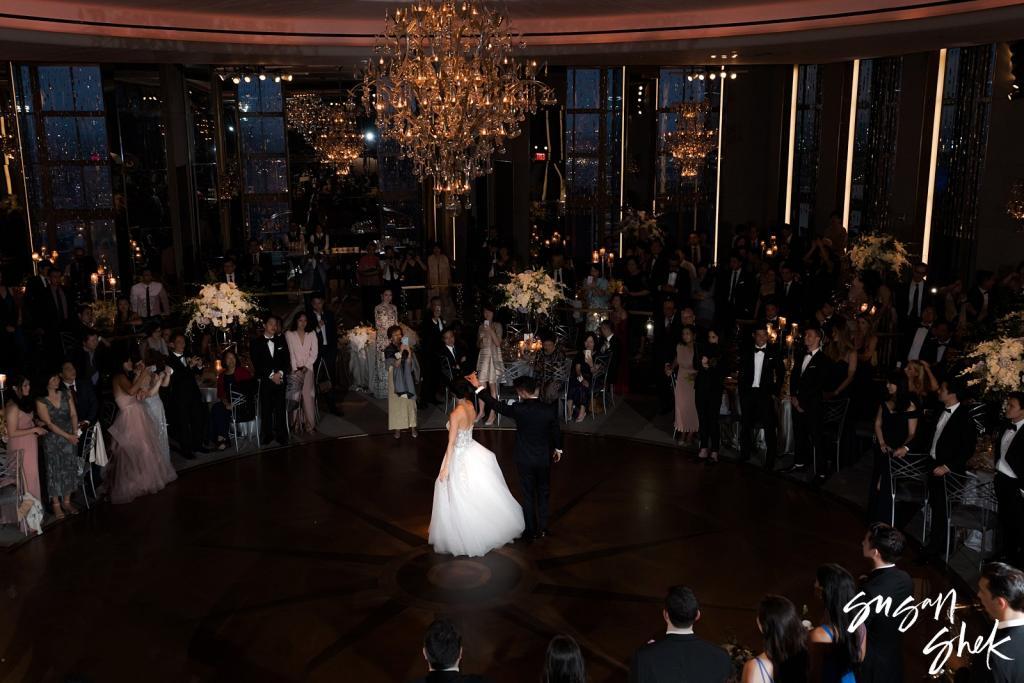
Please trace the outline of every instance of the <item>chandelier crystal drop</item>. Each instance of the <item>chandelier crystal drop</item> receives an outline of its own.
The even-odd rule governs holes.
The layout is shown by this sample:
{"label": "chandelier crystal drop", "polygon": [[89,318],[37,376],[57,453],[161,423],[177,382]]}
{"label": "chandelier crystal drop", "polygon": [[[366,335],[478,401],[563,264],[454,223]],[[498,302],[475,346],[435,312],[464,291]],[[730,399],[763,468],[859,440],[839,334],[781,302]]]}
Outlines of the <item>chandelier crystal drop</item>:
{"label": "chandelier crystal drop", "polygon": [[503,152],[504,140],[518,136],[528,114],[534,113],[539,105],[554,104],[553,90],[537,80],[537,62],[516,60],[514,52],[526,46],[507,29],[508,17],[484,4],[467,0],[419,0],[412,5],[387,14],[384,33],[376,39],[374,53],[363,76],[362,100],[365,110],[375,112],[381,136],[399,143],[402,155],[412,161],[413,172],[420,181],[431,180],[434,193],[445,195],[446,208],[457,209],[474,179],[491,171],[491,155]]}
{"label": "chandelier crystal drop", "polygon": [[698,176],[707,156],[715,147],[715,131],[706,127],[706,120],[710,111],[707,101],[699,102],[681,102],[673,107],[676,113],[676,128],[665,135],[667,149],[678,162],[682,178],[692,178]]}
{"label": "chandelier crystal drop", "polygon": [[363,154],[364,140],[358,128],[355,103],[351,101],[344,102],[326,101],[318,93],[296,93],[287,98],[288,125],[299,132],[316,153],[320,162],[333,167],[339,175],[348,175],[351,165]]}
{"label": "chandelier crystal drop", "polygon": [[1009,200],[1007,206],[1007,212],[1017,223],[1017,228],[1018,232],[1024,232],[1024,180],[1018,180],[1012,187]]}

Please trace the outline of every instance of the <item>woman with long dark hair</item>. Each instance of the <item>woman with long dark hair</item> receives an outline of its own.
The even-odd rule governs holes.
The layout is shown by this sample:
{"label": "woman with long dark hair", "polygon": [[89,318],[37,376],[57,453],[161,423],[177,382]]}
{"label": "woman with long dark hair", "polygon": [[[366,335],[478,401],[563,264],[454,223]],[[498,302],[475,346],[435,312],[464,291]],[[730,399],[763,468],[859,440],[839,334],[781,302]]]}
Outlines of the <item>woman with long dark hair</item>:
{"label": "woman with long dark hair", "polygon": [[896,369],[890,375],[885,386],[885,395],[876,413],[874,431],[877,444],[869,493],[868,504],[869,523],[878,522],[892,523],[893,519],[892,499],[890,493],[889,458],[902,458],[906,456],[915,436],[919,417],[919,409],[910,390],[906,372]]}
{"label": "woman with long dark hair", "polygon": [[591,402],[592,390],[591,384],[593,376],[600,366],[597,359],[598,344],[597,335],[589,331],[584,337],[573,365],[573,371],[569,380],[568,402],[567,411],[571,419],[581,423],[586,417],[588,408]]}
{"label": "woman with long dark hair", "polygon": [[698,418],[699,452],[698,457],[702,459],[710,458],[710,462],[718,462],[720,443],[719,415],[721,406],[725,372],[721,350],[719,333],[714,327],[706,332],[705,342],[697,346],[697,356],[700,360],[695,363],[697,371],[695,390]]}
{"label": "woman with long dark hair", "polygon": [[809,634],[811,681],[825,683],[856,683],[856,673],[864,656],[866,645],[866,630],[862,624],[853,634],[849,630],[851,616],[844,608],[856,595],[858,591],[854,578],[845,568],[836,564],[826,564],[818,567],[816,574],[815,589],[816,595],[822,600],[824,611],[823,622]]}
{"label": "woman with long dark hair", "polygon": [[544,673],[542,679],[542,683],[585,683],[586,679],[585,663],[579,645],[572,637],[565,635],[556,635],[550,642],[547,649]]}
{"label": "woman with long dark hair", "polygon": [[[21,469],[12,473],[18,483],[19,503],[21,495],[28,493],[41,502],[41,493],[38,456],[39,438],[47,434],[47,430],[35,424],[35,403],[31,394],[31,386],[29,380],[23,376],[13,375],[8,386],[12,395],[4,407],[8,439],[8,458],[20,454],[15,466]],[[28,535],[31,531],[26,518],[19,520],[22,533]]]}
{"label": "woman with long dark hair", "polygon": [[43,376],[36,402],[36,414],[48,431],[42,438],[46,489],[50,497],[52,512],[58,520],[67,514],[76,515],[79,511],[71,502],[71,494],[77,489],[82,473],[81,460],[76,456],[79,441],[77,412],[74,401],[63,387],[60,375],[57,371],[51,371]]}
{"label": "woman with long dark hair", "polygon": [[792,602],[783,596],[769,595],[763,598],[758,606],[757,624],[764,641],[764,651],[746,663],[743,669],[741,683],[804,683],[808,682],[806,632]]}

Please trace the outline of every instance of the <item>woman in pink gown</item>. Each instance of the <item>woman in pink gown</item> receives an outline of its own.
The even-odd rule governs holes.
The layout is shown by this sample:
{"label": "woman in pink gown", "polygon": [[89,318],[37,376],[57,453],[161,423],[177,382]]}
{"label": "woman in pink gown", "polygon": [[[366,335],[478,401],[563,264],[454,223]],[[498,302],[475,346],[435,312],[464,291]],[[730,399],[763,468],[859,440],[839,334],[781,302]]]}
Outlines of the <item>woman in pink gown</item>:
{"label": "woman in pink gown", "polygon": [[[123,360],[121,370],[113,379],[114,398],[118,408],[118,415],[109,430],[112,440],[110,447],[112,455],[110,479],[110,498],[114,504],[127,503],[140,496],[157,492],[176,479],[176,472],[162,453],[157,429],[143,403],[152,390],[149,375],[141,361],[136,364],[128,357]],[[160,383],[155,383],[158,392]]]}
{"label": "woman in pink gown", "polygon": [[[24,488],[18,483],[19,498],[22,493],[29,493],[41,502],[41,492],[38,459],[38,438],[47,433],[44,428],[36,426],[34,419],[34,402],[31,396],[30,382],[26,378],[14,375],[10,386],[13,396],[6,405],[5,414],[9,437],[8,450],[8,458],[21,451],[21,475],[24,480]],[[20,524],[22,533],[28,535],[30,531],[26,519],[21,519]],[[17,481],[19,477],[16,464],[12,476]]]}
{"label": "woman in pink gown", "polygon": [[695,337],[693,328],[688,326],[683,328],[680,342],[676,348],[676,357],[674,363],[670,366],[666,366],[666,370],[670,375],[673,370],[677,371],[676,383],[674,392],[675,400],[675,414],[674,431],[684,436],[685,440],[690,441],[699,428],[699,420],[696,407],[695,386],[696,370],[694,364],[694,343]]}

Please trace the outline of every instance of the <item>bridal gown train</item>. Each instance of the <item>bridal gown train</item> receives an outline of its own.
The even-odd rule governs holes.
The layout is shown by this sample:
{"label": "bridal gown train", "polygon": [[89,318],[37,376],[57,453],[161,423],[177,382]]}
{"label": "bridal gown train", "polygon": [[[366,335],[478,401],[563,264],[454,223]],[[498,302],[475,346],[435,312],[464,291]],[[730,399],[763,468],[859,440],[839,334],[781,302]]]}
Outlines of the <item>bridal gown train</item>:
{"label": "bridal gown train", "polygon": [[471,557],[483,556],[493,549],[501,547],[521,536],[525,529],[522,507],[509,491],[494,453],[474,440],[471,427],[458,432],[447,479],[443,482],[435,481],[432,515],[429,530],[429,542],[436,552]]}

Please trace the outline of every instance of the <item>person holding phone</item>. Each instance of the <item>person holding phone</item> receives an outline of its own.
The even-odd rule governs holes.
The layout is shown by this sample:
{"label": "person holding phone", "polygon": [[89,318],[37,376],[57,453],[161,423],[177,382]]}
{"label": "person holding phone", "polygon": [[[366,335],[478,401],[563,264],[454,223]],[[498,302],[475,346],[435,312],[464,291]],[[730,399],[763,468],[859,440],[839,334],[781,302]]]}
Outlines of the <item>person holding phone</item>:
{"label": "person holding phone", "polygon": [[[479,351],[476,372],[479,380],[490,393],[492,397],[498,398],[498,384],[505,370],[501,352],[503,332],[501,324],[494,320],[494,309],[490,304],[485,304],[482,311],[483,321],[478,330],[478,345]],[[493,425],[496,419],[496,413],[491,411],[485,423],[488,427]]]}
{"label": "person holding phone", "polygon": [[567,410],[571,418],[580,423],[586,418],[591,399],[592,391],[591,387],[593,375],[600,367],[596,357],[598,342],[596,333],[590,332],[584,337],[580,353],[577,356],[573,366],[573,372],[570,380]]}
{"label": "person holding phone", "polygon": [[411,350],[409,337],[405,335],[400,325],[392,325],[387,331],[390,342],[383,352],[384,362],[387,369],[387,394],[388,424],[396,439],[400,438],[402,430],[409,429],[412,437],[417,438],[417,406],[416,385],[420,377],[420,371],[415,354]]}

